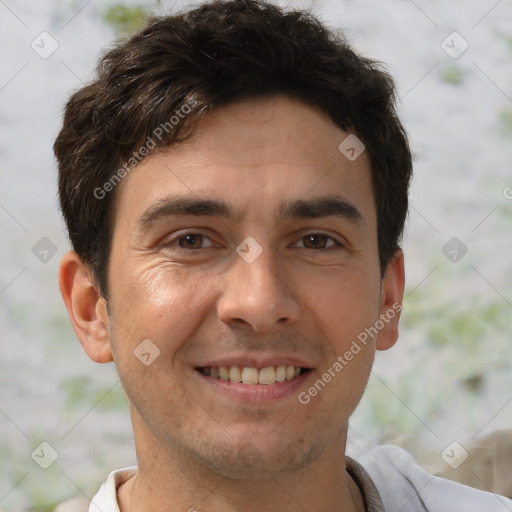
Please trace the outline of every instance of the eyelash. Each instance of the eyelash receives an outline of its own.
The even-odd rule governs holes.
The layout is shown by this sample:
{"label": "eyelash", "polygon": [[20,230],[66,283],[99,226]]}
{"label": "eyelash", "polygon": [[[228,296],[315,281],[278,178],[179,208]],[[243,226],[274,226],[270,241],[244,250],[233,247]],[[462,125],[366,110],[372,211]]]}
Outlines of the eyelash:
{"label": "eyelash", "polygon": [[[166,247],[176,247],[184,250],[191,251],[208,248],[215,244],[210,237],[199,232],[190,231],[183,234],[177,237],[165,244]],[[204,242],[205,239],[211,241],[212,245],[205,247],[200,247],[196,249],[192,249],[180,246],[179,241],[191,235],[201,237]],[[326,237],[326,242],[328,245],[330,240],[331,244],[326,247],[315,249],[309,249],[318,251],[323,250],[328,250],[337,247],[343,247],[344,245],[334,237],[325,233],[319,232],[311,232],[300,236],[298,240],[303,242],[306,237],[312,236],[316,236],[320,235]],[[301,248],[308,249],[307,247],[302,246]]]}
{"label": "eyelash", "polygon": [[[327,250],[331,249],[335,247],[342,247],[342,244],[336,239],[334,237],[321,232],[312,232],[301,236],[299,239],[303,242],[305,238],[312,236],[318,236],[318,235],[326,237],[326,244],[329,244],[329,240],[331,243],[331,245],[326,245],[328,246],[323,248],[317,249],[310,249],[313,250]],[[309,249],[307,248],[303,246],[302,248]]]}

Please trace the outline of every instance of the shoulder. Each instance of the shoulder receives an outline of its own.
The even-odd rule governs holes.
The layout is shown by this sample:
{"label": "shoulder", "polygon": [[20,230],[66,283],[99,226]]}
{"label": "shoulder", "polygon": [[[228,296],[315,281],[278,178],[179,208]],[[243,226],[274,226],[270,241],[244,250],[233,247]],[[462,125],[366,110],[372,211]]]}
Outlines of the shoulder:
{"label": "shoulder", "polygon": [[358,458],[359,462],[369,474],[378,490],[386,511],[400,510],[404,512],[443,512],[447,510],[451,512],[479,512],[483,510],[497,512],[509,512],[512,508],[512,500],[492,493],[479,490],[429,474],[415,464],[411,455],[400,447],[389,445],[383,445]]}

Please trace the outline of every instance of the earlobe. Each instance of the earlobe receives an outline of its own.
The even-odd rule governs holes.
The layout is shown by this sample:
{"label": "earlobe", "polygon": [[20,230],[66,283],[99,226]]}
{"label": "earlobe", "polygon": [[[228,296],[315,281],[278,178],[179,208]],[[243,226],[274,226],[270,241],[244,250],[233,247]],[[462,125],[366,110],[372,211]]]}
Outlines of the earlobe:
{"label": "earlobe", "polygon": [[405,283],[404,256],[402,250],[398,249],[394,254],[387,267],[382,283],[382,291],[380,313],[380,319],[384,325],[378,335],[376,347],[379,350],[386,350],[392,347],[396,342],[398,338],[398,325],[400,317]]}
{"label": "earlobe", "polygon": [[68,252],[61,260],[59,272],[59,287],[74,330],[85,351],[92,360],[99,363],[104,363],[113,361],[109,335],[109,324],[105,300],[94,283],[89,269],[82,261],[75,252]]}

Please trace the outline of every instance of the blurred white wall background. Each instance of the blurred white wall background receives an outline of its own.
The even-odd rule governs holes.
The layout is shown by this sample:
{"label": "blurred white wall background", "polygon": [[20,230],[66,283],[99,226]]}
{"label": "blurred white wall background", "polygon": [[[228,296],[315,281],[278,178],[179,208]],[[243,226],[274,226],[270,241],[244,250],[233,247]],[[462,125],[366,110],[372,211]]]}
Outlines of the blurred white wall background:
{"label": "blurred white wall background", "polygon": [[[512,2],[508,0],[459,0],[448,3],[440,0],[338,0],[288,1],[280,4],[311,8],[331,26],[342,28],[357,50],[386,64],[398,83],[401,116],[409,133],[415,157],[415,173],[407,233],[404,242],[407,267],[407,288],[400,341],[393,350],[378,355],[368,391],[352,422],[350,451],[357,453],[367,445],[406,434],[439,453],[453,441],[464,442],[512,424],[512,380],[510,346],[512,327]],[[92,494],[110,470],[135,463],[128,410],[113,366],[97,366],[86,358],[72,332],[57,287],[58,262],[68,245],[56,201],[56,170],[51,147],[60,125],[61,109],[70,92],[78,88],[90,77],[101,50],[115,37],[114,30],[102,21],[105,10],[114,1],[0,0],[0,510],[50,510],[52,505],[73,495]],[[34,462],[43,449],[47,462],[58,456],[47,470]],[[162,2],[164,10],[189,2]],[[48,32],[53,37],[41,43],[41,32]],[[45,58],[31,48],[33,40]]]}

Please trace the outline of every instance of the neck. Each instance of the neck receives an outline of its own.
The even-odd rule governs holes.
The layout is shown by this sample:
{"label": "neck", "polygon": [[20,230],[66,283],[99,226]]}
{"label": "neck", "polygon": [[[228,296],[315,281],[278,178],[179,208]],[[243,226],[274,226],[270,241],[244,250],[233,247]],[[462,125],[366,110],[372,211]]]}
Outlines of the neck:
{"label": "neck", "polygon": [[346,428],[334,438],[318,458],[299,470],[283,473],[245,475],[241,478],[233,478],[211,471],[183,451],[160,446],[149,436],[143,437],[145,443],[137,442],[138,473],[118,489],[118,500],[121,512],[146,512],[157,510],[168,512],[234,512],[238,511],[257,512],[264,510],[268,512],[302,512],[309,509],[318,512],[364,512],[364,505],[358,487],[346,471],[345,460]]}

